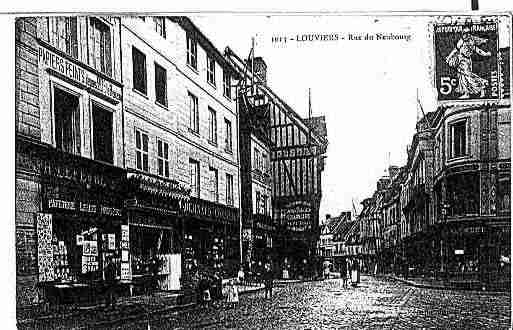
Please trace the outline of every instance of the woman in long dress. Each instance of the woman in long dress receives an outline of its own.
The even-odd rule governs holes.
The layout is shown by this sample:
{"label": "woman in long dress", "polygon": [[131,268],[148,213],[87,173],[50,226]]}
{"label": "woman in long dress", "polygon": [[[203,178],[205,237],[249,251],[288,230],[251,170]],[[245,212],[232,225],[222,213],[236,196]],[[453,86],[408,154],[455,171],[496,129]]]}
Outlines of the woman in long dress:
{"label": "woman in long dress", "polygon": [[476,53],[482,56],[489,57],[492,53],[482,50],[477,46],[484,44],[489,40],[471,35],[469,27],[465,27],[462,32],[463,32],[462,38],[458,40],[456,46],[446,58],[446,62],[449,66],[457,69],[458,85],[455,92],[462,94],[459,99],[468,99],[471,94],[480,94],[481,97],[484,97],[486,88],[489,84],[487,80],[480,77],[472,71],[472,55]]}

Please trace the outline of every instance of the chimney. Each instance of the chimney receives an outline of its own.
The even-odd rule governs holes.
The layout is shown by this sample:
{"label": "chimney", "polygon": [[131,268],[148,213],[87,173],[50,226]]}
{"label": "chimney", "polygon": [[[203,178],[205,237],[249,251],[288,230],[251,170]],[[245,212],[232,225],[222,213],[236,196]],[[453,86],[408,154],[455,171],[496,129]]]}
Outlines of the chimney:
{"label": "chimney", "polygon": [[267,83],[267,66],[265,62],[262,57],[255,57],[254,60],[254,70],[255,74],[264,85],[268,84]]}
{"label": "chimney", "polygon": [[381,177],[377,182],[377,189],[378,191],[382,191],[382,190],[386,189],[386,188],[389,183],[389,178],[385,177]]}
{"label": "chimney", "polygon": [[327,220],[331,219],[331,215],[330,214],[326,214],[326,220]]}

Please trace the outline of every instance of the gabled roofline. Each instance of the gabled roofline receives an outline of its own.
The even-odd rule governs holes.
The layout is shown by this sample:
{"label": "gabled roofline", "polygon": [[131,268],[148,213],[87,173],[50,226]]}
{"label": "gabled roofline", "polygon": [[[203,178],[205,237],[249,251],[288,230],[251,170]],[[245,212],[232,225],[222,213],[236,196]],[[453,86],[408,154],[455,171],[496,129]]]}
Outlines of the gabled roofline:
{"label": "gabled roofline", "polygon": [[225,56],[238,71],[240,77],[243,72],[249,77],[255,80],[259,83],[259,88],[261,88],[268,96],[277,101],[292,118],[296,123],[300,124],[301,128],[306,132],[311,134],[310,136],[313,138],[317,145],[322,145],[326,146],[328,144],[327,140],[318,136],[313,129],[310,128],[302,117],[301,117],[281,98],[267,85],[263,83],[257,75],[252,75],[251,72],[247,71],[245,67],[244,61],[230,48],[226,46],[225,52]]}

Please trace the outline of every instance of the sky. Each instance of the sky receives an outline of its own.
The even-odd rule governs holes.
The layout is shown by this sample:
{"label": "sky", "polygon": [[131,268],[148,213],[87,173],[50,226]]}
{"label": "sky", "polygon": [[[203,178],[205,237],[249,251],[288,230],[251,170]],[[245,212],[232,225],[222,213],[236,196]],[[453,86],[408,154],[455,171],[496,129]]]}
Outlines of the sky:
{"label": "sky", "polygon": [[[427,16],[396,15],[366,16],[357,15],[343,16],[280,15],[268,16],[249,14],[216,14],[190,17],[221,52],[227,45],[242,58],[246,58],[251,48],[251,38],[255,37],[255,56],[262,56],[267,65],[268,85],[299,114],[306,118],[308,114],[308,89],[311,88],[313,116],[320,115],[326,116],[329,143],[326,165],[322,180],[323,196],[320,209],[320,219],[324,218],[326,214],[337,215],[342,211],[351,210],[353,201],[359,211],[361,201],[373,194],[378,179],[385,174],[389,165],[405,165],[407,156],[407,146],[411,143],[417,119],[421,114],[417,99],[417,94],[425,112],[435,111],[437,105],[436,92],[433,87],[433,47],[428,28],[431,17]],[[301,39],[304,34],[327,34],[340,36],[338,41],[289,42],[283,43],[272,42],[273,37],[285,36],[294,39]],[[376,33],[411,36],[409,40],[376,40]],[[349,34],[358,35],[375,35],[375,40],[348,40]]]}
{"label": "sky", "polygon": [[[209,16],[191,16],[191,18],[222,52],[227,45],[241,57],[247,57],[251,47],[251,37],[255,37],[255,56],[262,56],[267,64],[268,85],[303,117],[308,117],[308,88],[311,88],[313,115],[326,115],[329,145],[326,165],[322,180],[323,196],[320,211],[321,220],[327,214],[336,215],[345,210],[351,210],[353,199],[358,208],[363,199],[372,195],[378,178],[384,174],[389,165],[403,165],[406,160],[406,148],[414,132],[418,109],[416,100],[417,88],[426,112],[434,109],[434,93],[430,90],[429,61],[426,51],[429,45],[426,39],[427,27],[427,17],[357,16],[293,16],[213,15]],[[272,43],[273,36],[295,37],[313,33],[339,35],[339,41]],[[412,36],[410,40],[340,40],[341,36],[347,38],[349,34],[381,33]]]}

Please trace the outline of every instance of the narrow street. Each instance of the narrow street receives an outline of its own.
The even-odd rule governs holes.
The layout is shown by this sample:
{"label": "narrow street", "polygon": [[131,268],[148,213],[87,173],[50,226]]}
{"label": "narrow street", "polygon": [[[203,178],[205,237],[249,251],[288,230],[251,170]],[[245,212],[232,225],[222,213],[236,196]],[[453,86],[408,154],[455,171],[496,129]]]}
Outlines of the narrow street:
{"label": "narrow street", "polygon": [[[510,295],[505,293],[497,293],[458,291],[446,291],[416,288],[407,286],[401,283],[367,277],[363,277],[362,282],[357,288],[343,289],[340,279],[292,284],[276,288],[273,300],[265,300],[262,292],[242,296],[239,306],[235,309],[229,309],[224,303],[206,308],[196,308],[167,315],[154,316],[149,321],[151,329],[187,329],[196,328],[219,329],[336,329],[345,328],[368,329],[410,329],[414,328],[467,329],[508,329],[510,321]],[[116,325],[115,329],[147,329],[148,319],[135,322]]]}

